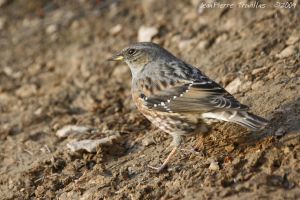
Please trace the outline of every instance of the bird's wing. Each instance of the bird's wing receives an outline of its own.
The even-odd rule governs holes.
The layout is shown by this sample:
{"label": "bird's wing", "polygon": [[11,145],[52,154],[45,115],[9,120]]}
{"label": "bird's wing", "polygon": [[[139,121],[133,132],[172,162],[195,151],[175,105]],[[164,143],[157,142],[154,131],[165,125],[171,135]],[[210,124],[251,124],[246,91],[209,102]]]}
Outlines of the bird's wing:
{"label": "bird's wing", "polygon": [[[141,91],[140,97],[144,105],[151,109],[152,109],[164,112],[191,113],[198,113],[209,112],[217,110],[248,110],[248,107],[244,105],[239,102],[229,93],[223,88],[215,82],[211,80],[206,76],[201,73],[197,68],[197,70],[193,69],[193,74],[188,76],[177,77],[173,83],[174,84],[168,84],[167,79],[155,82],[148,86],[144,84],[140,91]],[[168,78],[171,80],[171,77]]]}

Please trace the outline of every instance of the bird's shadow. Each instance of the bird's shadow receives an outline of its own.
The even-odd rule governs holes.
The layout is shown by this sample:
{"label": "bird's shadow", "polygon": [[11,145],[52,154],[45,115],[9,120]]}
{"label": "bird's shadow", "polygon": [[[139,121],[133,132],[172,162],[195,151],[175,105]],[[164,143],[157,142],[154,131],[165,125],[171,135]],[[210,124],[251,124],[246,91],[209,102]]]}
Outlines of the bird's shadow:
{"label": "bird's shadow", "polygon": [[237,125],[227,124],[229,123],[223,123],[214,130],[213,130],[211,135],[209,139],[204,141],[204,145],[207,152],[208,153],[214,156],[223,156],[225,151],[226,147],[231,146],[235,149],[244,150],[248,148],[254,148],[260,146],[262,143],[264,146],[278,144],[278,145],[287,144],[292,144],[300,140],[300,97],[297,100],[289,104],[284,105],[274,111],[270,113],[269,119],[270,121],[269,125],[262,130],[257,132],[249,131]]}

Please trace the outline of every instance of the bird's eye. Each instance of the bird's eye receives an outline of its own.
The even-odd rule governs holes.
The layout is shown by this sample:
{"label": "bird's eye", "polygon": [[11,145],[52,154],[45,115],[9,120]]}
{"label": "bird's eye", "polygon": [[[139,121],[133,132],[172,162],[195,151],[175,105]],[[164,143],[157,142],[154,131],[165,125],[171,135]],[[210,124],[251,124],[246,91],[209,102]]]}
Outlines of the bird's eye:
{"label": "bird's eye", "polygon": [[133,55],[136,51],[135,49],[129,49],[128,52],[129,55]]}

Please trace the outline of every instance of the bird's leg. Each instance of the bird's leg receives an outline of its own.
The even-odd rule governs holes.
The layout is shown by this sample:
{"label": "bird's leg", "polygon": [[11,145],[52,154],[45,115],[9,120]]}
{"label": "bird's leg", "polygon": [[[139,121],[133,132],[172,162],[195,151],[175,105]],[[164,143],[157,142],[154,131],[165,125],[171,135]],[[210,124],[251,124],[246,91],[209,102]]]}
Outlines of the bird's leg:
{"label": "bird's leg", "polygon": [[170,160],[175,154],[177,150],[181,143],[181,136],[179,135],[172,134],[173,138],[173,141],[171,145],[174,146],[172,150],[167,157],[161,166],[159,167],[147,166],[150,167],[152,169],[157,170],[157,172],[160,172],[166,167]]}

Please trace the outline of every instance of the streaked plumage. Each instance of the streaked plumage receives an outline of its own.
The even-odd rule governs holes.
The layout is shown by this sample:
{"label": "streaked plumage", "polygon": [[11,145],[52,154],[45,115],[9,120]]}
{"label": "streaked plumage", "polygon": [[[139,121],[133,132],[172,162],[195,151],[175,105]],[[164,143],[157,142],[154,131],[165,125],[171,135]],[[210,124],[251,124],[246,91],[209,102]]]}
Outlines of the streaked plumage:
{"label": "streaked plumage", "polygon": [[[207,119],[214,119],[233,122],[254,130],[259,130],[267,124],[267,120],[264,119],[248,112],[249,108],[238,101],[221,86],[209,78],[198,69],[173,56],[172,54],[158,45],[153,43],[136,43],[126,48],[112,58],[112,60],[124,60],[130,67],[132,74],[132,95],[137,107],[151,122],[164,131],[172,135],[174,140],[175,148],[180,144],[182,135],[189,135],[195,133],[202,133],[206,131],[206,123]],[[158,170],[164,168],[170,156]],[[176,152],[173,149],[172,153]]]}

